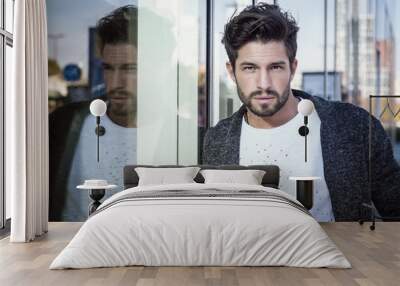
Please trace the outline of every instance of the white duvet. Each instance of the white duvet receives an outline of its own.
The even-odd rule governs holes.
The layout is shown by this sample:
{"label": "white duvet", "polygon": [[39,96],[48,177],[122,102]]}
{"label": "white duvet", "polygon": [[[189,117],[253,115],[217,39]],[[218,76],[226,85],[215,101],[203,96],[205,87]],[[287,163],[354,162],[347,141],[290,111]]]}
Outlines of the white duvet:
{"label": "white duvet", "polygon": [[320,226],[311,216],[295,207],[278,201],[241,197],[184,197],[125,200],[115,203],[120,198],[137,192],[179,190],[204,191],[208,189],[217,189],[221,191],[258,190],[267,191],[288,198],[294,202],[299,203],[280,190],[260,186],[231,184],[194,184],[135,187],[116,194],[105,201],[99,208],[103,210],[92,216],[85,222],[72,240],[50,265],[50,269],[103,267],[135,265],[157,266],[269,266],[317,267],[350,268],[350,264]]}

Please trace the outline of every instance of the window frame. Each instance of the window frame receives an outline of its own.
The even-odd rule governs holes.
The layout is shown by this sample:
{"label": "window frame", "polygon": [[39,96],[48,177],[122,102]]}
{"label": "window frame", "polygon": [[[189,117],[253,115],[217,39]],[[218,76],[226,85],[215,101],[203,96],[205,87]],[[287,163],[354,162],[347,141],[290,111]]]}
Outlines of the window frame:
{"label": "window frame", "polygon": [[[0,71],[0,119],[1,117],[0,126],[0,236],[2,236],[8,232],[10,227],[10,219],[7,219],[6,214],[6,205],[5,172],[5,126],[5,103],[6,97],[5,99],[6,86],[5,88],[6,60],[7,57],[6,52],[6,46],[13,48],[13,34],[6,30],[6,5],[5,0],[0,0],[1,21],[0,22],[0,64],[1,62]],[[12,0],[13,9],[12,10],[14,14],[15,1],[16,0]]]}

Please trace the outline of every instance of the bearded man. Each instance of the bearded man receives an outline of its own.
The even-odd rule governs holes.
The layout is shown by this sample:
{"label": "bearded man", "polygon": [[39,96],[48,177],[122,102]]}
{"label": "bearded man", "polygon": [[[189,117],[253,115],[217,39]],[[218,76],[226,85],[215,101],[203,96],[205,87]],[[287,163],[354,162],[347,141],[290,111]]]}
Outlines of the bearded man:
{"label": "bearded man", "polygon": [[[292,176],[316,176],[322,178],[314,183],[314,205],[310,212],[318,221],[352,221],[360,219],[360,210],[363,204],[371,199],[379,213],[384,216],[400,216],[400,168],[393,156],[392,145],[378,119],[372,118],[372,148],[371,161],[374,165],[371,175],[371,191],[368,184],[369,174],[369,113],[363,109],[348,103],[328,101],[301,91],[292,89],[290,85],[298,64],[296,57],[298,27],[295,20],[287,13],[282,11],[279,6],[260,3],[246,8],[236,16],[232,17],[226,25],[222,42],[225,46],[229,60],[226,67],[232,79],[236,83],[239,97],[243,104],[241,108],[230,117],[220,121],[216,126],[207,130],[203,145],[203,164],[219,165],[232,164],[247,165],[272,164],[280,166],[280,189],[295,196],[295,182],[288,180]],[[316,110],[308,117],[309,125],[308,143],[309,159],[305,163],[304,156],[304,138],[297,132],[303,124],[304,117],[297,111],[299,102],[306,99],[311,100]]]}

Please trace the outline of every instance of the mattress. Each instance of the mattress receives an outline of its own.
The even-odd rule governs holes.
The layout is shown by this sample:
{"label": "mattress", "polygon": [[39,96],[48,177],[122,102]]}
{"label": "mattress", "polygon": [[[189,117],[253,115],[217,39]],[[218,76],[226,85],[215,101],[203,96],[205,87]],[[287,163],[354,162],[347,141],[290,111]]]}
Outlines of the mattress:
{"label": "mattress", "polygon": [[319,224],[299,202],[282,191],[272,188],[254,185],[226,184],[187,184],[140,186],[125,190],[105,200],[95,213],[89,217],[74,237],[50,265],[50,269],[111,267],[137,265],[152,266],[276,266],[350,268],[350,263],[323,230]]}

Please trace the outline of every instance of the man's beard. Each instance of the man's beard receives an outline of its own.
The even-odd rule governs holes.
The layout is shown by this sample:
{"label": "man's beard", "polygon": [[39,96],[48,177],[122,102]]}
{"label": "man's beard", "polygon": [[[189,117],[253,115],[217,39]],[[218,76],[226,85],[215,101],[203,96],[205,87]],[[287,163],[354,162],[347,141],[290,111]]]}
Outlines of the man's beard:
{"label": "man's beard", "polygon": [[[117,116],[122,116],[129,117],[136,116],[137,107],[136,96],[135,94],[124,90],[113,90],[107,94],[108,100],[109,101],[108,110],[113,114]],[[114,102],[113,99],[114,96],[117,96],[122,97],[126,99],[125,102]]]}
{"label": "man's beard", "polygon": [[[245,96],[237,83],[237,86],[239,97],[243,104],[254,114],[261,117],[272,116],[280,110],[285,104],[288,100],[290,92],[290,81],[281,95],[276,91],[271,89],[252,91],[249,96]],[[252,100],[254,97],[263,95],[263,93],[270,97],[275,97],[276,101],[272,103],[261,104],[261,110],[257,109],[252,102]]]}
{"label": "man's beard", "polygon": [[136,109],[136,104],[132,103],[124,104],[125,105],[117,104],[114,105],[110,103],[108,108],[113,115],[124,117],[132,117],[136,115],[137,107]]}

